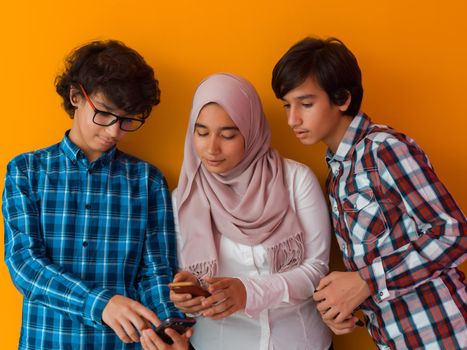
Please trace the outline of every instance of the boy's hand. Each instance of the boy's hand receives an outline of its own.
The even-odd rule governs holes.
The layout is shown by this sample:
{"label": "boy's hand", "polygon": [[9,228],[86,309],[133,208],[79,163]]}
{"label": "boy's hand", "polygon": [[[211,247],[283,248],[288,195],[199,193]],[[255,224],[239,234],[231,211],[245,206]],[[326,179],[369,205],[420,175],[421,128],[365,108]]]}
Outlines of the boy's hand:
{"label": "boy's hand", "polygon": [[161,339],[157,335],[153,329],[147,329],[143,330],[141,338],[141,344],[144,350],[188,350],[189,346],[188,341],[192,334],[192,329],[187,330],[183,335],[178,334],[176,331],[168,327],[165,331],[168,336],[173,340],[173,344],[167,344]]}
{"label": "boy's hand", "polygon": [[210,317],[215,320],[218,320],[227,317],[236,312],[245,308],[246,304],[246,290],[244,285],[241,280],[237,278],[221,277],[213,277],[204,279],[210,284],[208,290],[212,295],[204,300],[203,300],[202,305],[207,309],[203,312],[203,316]]}
{"label": "boy's hand", "polygon": [[323,321],[331,330],[334,334],[339,335],[349,334],[349,333],[353,332],[357,325],[357,322],[361,321],[356,317],[351,315],[351,316],[342,322],[336,322],[335,320],[331,319],[323,319]]}
{"label": "boy's hand", "polygon": [[121,295],[116,295],[111,298],[103,310],[102,317],[103,322],[113,329],[119,338],[125,343],[139,342],[142,331],[150,326],[149,321],[156,326],[160,324],[160,320],[153,311],[147,308],[140,303],[136,301]]}
{"label": "boy's hand", "polygon": [[371,295],[369,288],[365,281],[361,278],[358,272],[332,272],[321,280],[312,298],[318,302],[317,309],[321,314],[324,321],[333,320],[337,323],[341,323],[346,320],[352,315],[353,311],[359,307],[361,303]]}

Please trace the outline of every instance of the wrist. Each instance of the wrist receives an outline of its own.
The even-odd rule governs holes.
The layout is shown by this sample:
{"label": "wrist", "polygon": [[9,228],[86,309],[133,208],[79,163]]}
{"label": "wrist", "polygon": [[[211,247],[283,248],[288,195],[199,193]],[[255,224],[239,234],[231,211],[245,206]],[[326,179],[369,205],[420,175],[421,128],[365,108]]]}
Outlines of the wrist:
{"label": "wrist", "polygon": [[362,278],[358,272],[355,272],[356,276],[359,281],[360,287],[360,294],[363,299],[364,300],[369,297],[371,296],[371,291],[369,286],[366,281]]}

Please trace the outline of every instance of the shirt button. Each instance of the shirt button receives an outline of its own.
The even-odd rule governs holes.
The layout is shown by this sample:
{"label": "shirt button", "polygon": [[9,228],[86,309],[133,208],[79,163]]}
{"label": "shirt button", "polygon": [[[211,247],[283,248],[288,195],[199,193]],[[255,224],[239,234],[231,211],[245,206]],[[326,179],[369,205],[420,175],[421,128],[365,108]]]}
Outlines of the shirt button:
{"label": "shirt button", "polygon": [[83,247],[87,247],[88,246],[88,242],[86,241],[85,240],[82,244]]}
{"label": "shirt button", "polygon": [[333,173],[336,177],[338,175],[340,170],[340,166],[338,165],[336,165],[333,169]]}
{"label": "shirt button", "polygon": [[93,169],[88,169],[88,172],[90,175],[93,174]]}
{"label": "shirt button", "polygon": [[338,214],[339,213],[337,204],[335,204],[334,203],[333,208],[334,213]]}
{"label": "shirt button", "polygon": [[91,205],[90,204],[86,204],[85,207],[86,209],[90,209],[91,207]]}

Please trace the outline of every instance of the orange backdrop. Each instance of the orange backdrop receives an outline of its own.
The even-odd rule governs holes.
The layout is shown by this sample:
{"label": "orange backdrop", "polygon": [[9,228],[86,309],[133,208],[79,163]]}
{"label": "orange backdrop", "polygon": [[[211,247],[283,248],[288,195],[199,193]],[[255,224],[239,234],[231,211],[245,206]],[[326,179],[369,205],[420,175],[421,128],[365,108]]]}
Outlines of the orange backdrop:
{"label": "orange backdrop", "polygon": [[[4,1],[0,15],[0,98],[2,110],[0,134],[0,179],[4,177],[6,163],[18,153],[40,148],[58,142],[71,123],[61,107],[53,85],[54,78],[61,69],[65,55],[73,48],[90,40],[115,38],[138,50],[156,70],[162,89],[162,102],[154,111],[149,123],[139,132],[126,138],[121,148],[159,166],[166,175],[172,189],[176,184],[182,158],[184,135],[193,92],[200,80],[212,72],[227,71],[242,75],[252,81],[261,95],[273,132],[273,144],[283,155],[305,163],[313,169],[323,183],[327,172],[324,160],[324,146],[303,147],[288,129],[281,105],[274,97],[270,87],[271,71],[275,63],[290,45],[308,35],[335,36],[343,40],[357,56],[363,71],[365,94],[363,109],[377,122],[388,124],[411,135],[427,152],[437,172],[464,210],[467,206],[467,187],[464,182],[467,171],[466,153],[465,86],[467,79],[467,48],[465,44],[467,3],[463,0],[414,2],[398,0],[388,1],[301,0],[171,1],[140,0],[136,1],[111,0],[66,2],[49,0],[33,1]],[[16,349],[20,329],[21,297],[11,282],[6,266],[3,262],[0,266],[0,349]],[[335,337],[336,349],[374,349],[365,330],[360,329],[351,335]],[[342,269],[340,254],[334,245],[331,268]]]}

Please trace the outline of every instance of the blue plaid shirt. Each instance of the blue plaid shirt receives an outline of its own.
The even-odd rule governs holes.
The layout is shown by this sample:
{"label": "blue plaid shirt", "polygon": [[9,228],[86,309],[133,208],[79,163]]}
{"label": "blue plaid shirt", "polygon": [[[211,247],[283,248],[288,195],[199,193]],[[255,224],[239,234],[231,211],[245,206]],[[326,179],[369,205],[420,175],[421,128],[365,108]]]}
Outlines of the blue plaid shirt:
{"label": "blue plaid shirt", "polygon": [[19,155],[8,164],[2,205],[5,227],[5,260],[15,285],[23,295],[23,318],[19,349],[129,349],[140,348],[139,344],[124,344],[101,319],[103,310],[111,297],[118,294],[137,300],[154,311],[161,319],[180,315],[169,301],[167,283],[171,280],[177,264],[172,208],[166,182],[159,170],[147,163],[113,148],[91,164],[80,149],[70,141],[67,134],[60,143],[41,150]]}

